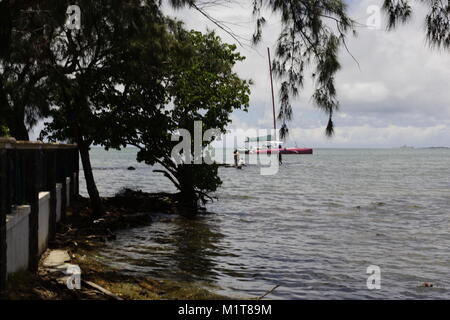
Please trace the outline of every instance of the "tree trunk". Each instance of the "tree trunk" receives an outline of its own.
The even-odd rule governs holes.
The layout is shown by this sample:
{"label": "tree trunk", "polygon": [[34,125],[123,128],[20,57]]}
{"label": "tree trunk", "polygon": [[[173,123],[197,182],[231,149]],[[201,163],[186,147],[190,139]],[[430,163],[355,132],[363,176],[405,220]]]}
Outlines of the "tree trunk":
{"label": "tree trunk", "polygon": [[29,135],[28,131],[24,122],[25,121],[24,116],[25,118],[24,112],[19,111],[17,110],[13,110],[14,114],[10,117],[8,117],[7,124],[8,126],[10,131],[10,135],[16,139],[16,140],[29,141]]}
{"label": "tree trunk", "polygon": [[78,138],[78,146],[83,167],[84,175],[85,177],[87,190],[90,198],[92,210],[93,210],[93,215],[98,217],[104,214],[102,202],[94,179],[90,158],[89,151],[89,146],[82,138]]}
{"label": "tree trunk", "polygon": [[198,209],[198,198],[194,188],[193,177],[193,164],[186,164],[181,166],[180,171],[179,179],[180,187],[180,192],[181,202],[184,207],[188,213],[193,214],[197,213]]}
{"label": "tree trunk", "polygon": [[28,131],[25,124],[25,112],[23,108],[17,109],[12,109],[8,102],[8,101],[3,85],[3,83],[0,79],[0,111],[2,115],[3,125],[4,123],[8,127],[10,136],[18,140],[29,141],[29,136]]}
{"label": "tree trunk", "polygon": [[[3,85],[3,81],[1,77],[0,79],[0,126],[5,126],[9,128],[8,120],[9,110],[9,105]],[[2,133],[0,131],[0,137]]]}

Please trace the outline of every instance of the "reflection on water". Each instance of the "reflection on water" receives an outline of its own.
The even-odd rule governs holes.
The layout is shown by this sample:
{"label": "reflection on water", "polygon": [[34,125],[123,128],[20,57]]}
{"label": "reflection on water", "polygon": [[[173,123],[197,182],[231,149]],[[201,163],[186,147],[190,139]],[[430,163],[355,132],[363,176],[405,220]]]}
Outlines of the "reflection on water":
{"label": "reflection on water", "polygon": [[[224,182],[223,186],[218,192],[219,201],[209,205],[208,210],[214,213],[190,219],[162,214],[151,226],[119,232],[117,241],[110,242],[102,254],[110,258],[111,263],[127,272],[144,274],[161,278],[193,281],[233,296],[259,296],[275,285],[281,286],[268,297],[289,299],[306,298],[314,299],[327,298],[343,299],[350,298],[449,298],[450,238],[450,150],[317,150],[314,156],[286,156],[277,176],[260,176],[258,166],[249,166],[242,170],[222,168],[220,174]],[[170,184],[143,165],[133,163],[133,152],[127,151],[114,154],[97,151],[93,154],[94,166],[104,168],[124,168],[120,170],[95,170],[100,190],[105,194],[112,194],[125,184],[132,187],[134,182],[146,191],[170,191]],[[381,269],[381,290],[369,291],[366,286],[368,265],[378,265]],[[422,282],[433,282],[434,288],[421,288]],[[125,167],[135,165],[138,170],[129,172]]]}
{"label": "reflection on water", "polygon": [[219,267],[214,257],[227,254],[221,251],[220,241],[224,236],[217,227],[210,225],[211,216],[205,215],[191,218],[174,216],[161,214],[155,217],[154,223],[149,227],[127,230],[120,233],[117,241],[109,243],[102,255],[112,259],[115,265],[130,273],[140,272],[157,277],[188,281],[210,282],[212,284],[219,278],[218,271]]}
{"label": "reflection on water", "polygon": [[173,257],[176,264],[175,268],[184,274],[186,280],[190,280],[215,279],[215,274],[214,270],[216,266],[215,260],[210,257],[221,253],[217,242],[224,236],[213,230],[205,223],[203,219],[189,219],[183,218],[181,219],[175,219],[175,229],[171,236],[172,244],[174,248]]}

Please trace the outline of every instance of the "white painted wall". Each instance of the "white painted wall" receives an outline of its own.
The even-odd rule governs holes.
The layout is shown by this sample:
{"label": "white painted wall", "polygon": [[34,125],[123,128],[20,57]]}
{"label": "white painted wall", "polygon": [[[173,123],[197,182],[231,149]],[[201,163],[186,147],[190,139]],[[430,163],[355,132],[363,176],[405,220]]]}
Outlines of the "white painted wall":
{"label": "white painted wall", "polygon": [[[29,217],[31,210],[30,206],[20,206],[13,210],[12,214],[7,216],[7,270],[8,274],[28,269],[29,257]],[[38,245],[39,254],[41,255],[48,248],[49,228],[50,204],[50,192],[39,192],[39,216]],[[58,223],[61,219],[62,189],[62,184],[56,184],[56,220]],[[76,181],[76,179],[66,178],[67,191],[66,196],[67,197],[66,204],[70,206],[70,187],[71,181]]]}
{"label": "white painted wall", "polygon": [[29,217],[31,210],[30,206],[20,206],[13,211],[11,215],[7,215],[7,273],[12,273],[28,269],[29,257]]}
{"label": "white painted wall", "polygon": [[49,228],[50,206],[50,192],[39,192],[39,219],[38,242],[38,246],[40,255],[45,251],[48,245]]}

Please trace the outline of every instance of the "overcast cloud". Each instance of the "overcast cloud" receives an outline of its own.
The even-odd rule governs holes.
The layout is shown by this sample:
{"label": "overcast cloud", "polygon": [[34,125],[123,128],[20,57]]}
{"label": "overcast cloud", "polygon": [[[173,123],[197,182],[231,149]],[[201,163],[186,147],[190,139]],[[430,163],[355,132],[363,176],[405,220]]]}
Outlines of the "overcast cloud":
{"label": "overcast cloud", "polygon": [[[392,32],[385,32],[384,18],[381,30],[373,30],[362,26],[358,28],[358,36],[348,38],[348,47],[359,63],[360,67],[346,51],[342,50],[341,57],[342,69],[337,76],[337,84],[341,110],[335,117],[336,133],[335,138],[329,139],[323,135],[328,117],[311,104],[312,84],[307,82],[299,98],[294,104],[294,119],[290,125],[292,132],[287,142],[309,147],[395,147],[406,145],[419,147],[430,146],[450,146],[450,92],[448,83],[450,79],[450,51],[434,51],[426,45],[424,24],[425,8],[420,4],[415,7],[414,20]],[[270,128],[272,121],[269,74],[266,47],[274,50],[280,26],[280,18],[267,12],[268,22],[262,43],[256,48],[250,46],[243,40],[244,46],[238,46],[239,51],[248,58],[236,66],[236,71],[244,78],[252,78],[255,84],[252,88],[251,105],[249,112],[234,112],[232,128]],[[208,13],[219,20],[228,22],[233,31],[249,40],[255,28],[251,14],[251,1],[233,3],[228,5],[208,8]],[[167,13],[184,21],[187,28],[203,31],[215,29],[225,42],[236,43],[234,39],[218,28],[199,13],[189,9],[176,10],[165,8]],[[362,24],[366,24],[368,19],[367,8],[372,5],[381,5],[382,0],[349,1],[351,16]],[[279,83],[275,79],[275,88]]]}

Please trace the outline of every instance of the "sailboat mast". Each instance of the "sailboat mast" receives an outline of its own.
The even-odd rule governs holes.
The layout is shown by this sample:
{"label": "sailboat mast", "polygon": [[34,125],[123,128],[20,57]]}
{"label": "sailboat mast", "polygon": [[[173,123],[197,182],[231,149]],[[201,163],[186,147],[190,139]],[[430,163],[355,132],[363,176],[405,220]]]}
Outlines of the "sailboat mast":
{"label": "sailboat mast", "polygon": [[274,96],[273,81],[272,72],[271,59],[269,46],[267,49],[269,62],[269,66],[271,85],[272,102],[273,110],[273,124],[275,132],[276,132],[276,124],[275,107],[275,101]]}

